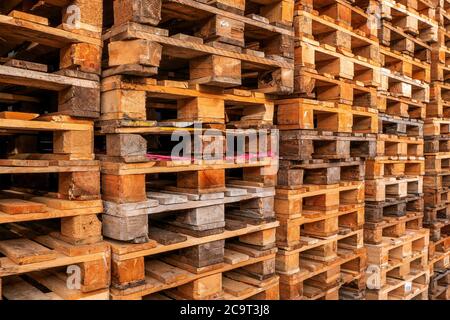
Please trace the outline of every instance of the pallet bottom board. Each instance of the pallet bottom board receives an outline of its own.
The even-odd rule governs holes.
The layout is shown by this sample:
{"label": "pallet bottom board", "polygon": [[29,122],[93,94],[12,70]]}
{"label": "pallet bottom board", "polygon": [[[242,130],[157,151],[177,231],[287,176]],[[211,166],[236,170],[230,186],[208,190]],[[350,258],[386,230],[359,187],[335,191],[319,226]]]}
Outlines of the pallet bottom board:
{"label": "pallet bottom board", "polygon": [[4,278],[0,281],[0,285],[3,298],[7,300],[109,300],[109,289],[98,290],[90,293],[83,293],[78,290],[72,290],[65,288],[65,283],[55,275],[50,274],[47,272],[38,272],[28,277],[13,276]]}

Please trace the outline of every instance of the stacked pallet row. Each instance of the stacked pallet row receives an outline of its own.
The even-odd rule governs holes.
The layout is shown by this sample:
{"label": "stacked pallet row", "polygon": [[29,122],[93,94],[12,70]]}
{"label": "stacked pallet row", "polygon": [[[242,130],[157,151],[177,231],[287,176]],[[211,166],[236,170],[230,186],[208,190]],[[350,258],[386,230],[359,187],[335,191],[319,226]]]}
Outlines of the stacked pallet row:
{"label": "stacked pallet row", "polygon": [[367,299],[374,300],[409,299],[426,299],[429,281],[428,262],[428,251],[429,231],[422,228],[423,214],[423,190],[424,156],[423,123],[425,116],[426,105],[429,101],[429,93],[431,48],[429,44],[436,41],[437,24],[433,19],[434,9],[428,2],[418,1],[395,2],[391,1],[374,2],[362,1],[366,11],[371,12],[378,18],[378,37],[380,41],[381,73],[378,102],[379,121],[376,156],[366,161],[366,222],[364,228],[364,239],[368,254],[367,285]]}
{"label": "stacked pallet row", "polygon": [[448,9],[449,5],[448,1],[439,1],[439,6],[436,12],[436,19],[439,24],[437,43],[432,44],[431,66],[431,87],[430,102],[427,106],[427,116],[424,129],[425,141],[425,169],[426,173],[424,181],[425,209],[424,226],[430,229],[430,245],[429,249],[430,281],[429,299],[433,300],[442,299],[450,300],[450,207],[449,188],[450,168],[449,164],[450,158],[449,138],[450,130],[450,116],[447,98],[450,88],[447,82],[450,74],[450,53],[449,49],[450,43],[450,23]]}
{"label": "stacked pallet row", "polygon": [[275,203],[276,215],[281,224],[277,232],[277,272],[280,276],[280,295],[282,299],[332,300],[337,299],[363,299],[365,295],[365,284],[366,252],[363,243],[364,207],[364,158],[375,155],[375,141],[378,125],[376,98],[379,81],[379,60],[376,30],[369,27],[369,16],[361,9],[345,1],[305,1],[296,2],[294,18],[295,38],[295,66],[294,95],[277,101],[277,123],[280,130],[280,165]]}
{"label": "stacked pallet row", "polygon": [[[94,120],[100,116],[100,92],[102,1],[42,1],[33,5],[28,1],[1,1],[0,9],[0,204],[0,298],[11,300],[22,299],[42,300],[53,299],[108,299],[110,279],[110,250],[108,245],[102,242],[101,223],[97,217],[103,210],[100,195],[100,167],[94,156]],[[82,16],[76,31],[70,21],[72,14],[71,4],[76,6]]]}
{"label": "stacked pallet row", "polygon": [[104,64],[102,84],[102,113],[97,125],[96,153],[102,167],[102,193],[105,209],[102,219],[103,233],[112,249],[112,299],[231,299],[279,299],[279,280],[275,272],[275,232],[278,225],[274,212],[274,203],[276,171],[271,171],[273,144],[278,138],[273,130],[274,102],[266,95],[292,92],[293,72],[292,2],[288,1],[222,1],[208,2],[189,0],[105,1],[104,48]]}

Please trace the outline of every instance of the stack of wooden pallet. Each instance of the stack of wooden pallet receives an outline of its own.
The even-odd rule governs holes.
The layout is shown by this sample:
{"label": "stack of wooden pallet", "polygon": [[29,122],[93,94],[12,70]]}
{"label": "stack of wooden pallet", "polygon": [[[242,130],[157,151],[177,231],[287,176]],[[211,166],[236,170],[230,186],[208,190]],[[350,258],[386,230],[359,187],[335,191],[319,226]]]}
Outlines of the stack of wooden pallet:
{"label": "stack of wooden pallet", "polygon": [[[0,7],[0,226],[0,299],[83,299],[87,298],[108,299],[110,278],[110,250],[108,245],[102,242],[101,224],[97,217],[102,211],[99,163],[94,160],[93,119],[100,115],[100,89],[102,1],[41,1],[33,5],[28,1],[14,1],[1,1]],[[80,27],[75,32],[68,20],[70,13],[69,4],[75,4],[81,13]]]}
{"label": "stack of wooden pallet", "polygon": [[102,195],[104,202],[103,233],[112,249],[112,282],[111,295],[113,299],[279,299],[279,280],[275,273],[275,231],[278,224],[274,216],[274,201],[276,172],[270,173],[272,139],[278,139],[273,132],[274,103],[265,94],[291,93],[293,84],[292,1],[217,1],[210,3],[191,0],[158,0],[124,1],[105,1],[104,65],[102,84],[102,111],[98,126],[97,154],[102,166]]}
{"label": "stack of wooden pallet", "polygon": [[366,28],[368,17],[361,9],[346,2],[339,1],[298,1],[295,8],[294,25],[296,33],[295,44],[295,92],[293,96],[277,101],[277,123],[280,130],[280,166],[275,203],[277,217],[281,225],[277,232],[278,249],[276,270],[280,276],[280,293],[282,299],[334,299],[343,298],[360,299],[364,298],[366,256],[363,243],[364,205],[364,158],[375,155],[375,135],[377,131],[376,89],[379,81],[378,45],[373,30]]}
{"label": "stack of wooden pallet", "polygon": [[437,31],[437,24],[434,20],[435,9],[427,1],[405,2],[386,1],[374,2],[361,1],[366,11],[371,12],[380,19],[377,24],[380,43],[381,67],[378,104],[379,114],[379,122],[376,157],[366,162],[366,220],[364,238],[368,252],[367,289],[367,299],[425,299],[427,295],[429,277],[427,260],[428,248],[428,230],[422,228],[423,212],[423,187],[424,159],[423,122],[426,104],[429,100],[430,64],[430,44],[436,41]]}
{"label": "stack of wooden pallet", "polygon": [[436,19],[439,23],[438,36],[438,41],[432,45],[431,84],[430,102],[427,106],[427,117],[424,130],[425,140],[425,165],[426,174],[424,182],[425,204],[425,211],[424,226],[430,229],[430,237],[429,260],[431,277],[429,299],[450,299],[449,275],[450,265],[450,188],[449,182],[450,176],[450,115],[447,97],[450,91],[448,81],[450,74],[450,52],[447,46],[450,45],[450,36],[448,29],[450,25],[449,14],[447,10],[450,3],[446,1],[439,1],[439,7],[436,13]]}

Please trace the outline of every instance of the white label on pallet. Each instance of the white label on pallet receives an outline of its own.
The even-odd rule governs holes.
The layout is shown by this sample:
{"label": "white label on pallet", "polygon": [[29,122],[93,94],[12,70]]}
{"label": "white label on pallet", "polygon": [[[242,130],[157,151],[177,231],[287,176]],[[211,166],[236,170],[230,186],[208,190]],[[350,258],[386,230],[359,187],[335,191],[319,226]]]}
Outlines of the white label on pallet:
{"label": "white label on pallet", "polygon": [[405,284],[405,290],[406,292],[410,292],[412,289],[412,282],[410,281],[406,281]]}
{"label": "white label on pallet", "polygon": [[444,259],[444,266],[445,266],[449,265],[450,261],[450,256],[446,256]]}

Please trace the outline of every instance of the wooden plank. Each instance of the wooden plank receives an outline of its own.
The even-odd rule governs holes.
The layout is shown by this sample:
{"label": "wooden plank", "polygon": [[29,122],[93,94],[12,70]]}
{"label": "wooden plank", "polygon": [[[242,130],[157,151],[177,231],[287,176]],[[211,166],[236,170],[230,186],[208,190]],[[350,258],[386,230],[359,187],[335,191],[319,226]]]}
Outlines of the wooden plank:
{"label": "wooden plank", "polygon": [[246,261],[250,258],[248,255],[229,249],[225,249],[224,260],[224,262],[233,265],[238,264],[242,262]]}
{"label": "wooden plank", "polygon": [[33,279],[40,283],[65,300],[109,300],[109,290],[105,289],[87,293],[84,293],[79,290],[69,289],[67,285],[67,279],[68,275],[64,272],[43,271],[41,272],[34,272],[30,274]]}
{"label": "wooden plank", "polygon": [[57,253],[56,259],[35,263],[20,265],[14,262],[8,257],[0,257],[0,277],[4,277],[12,275],[22,274],[40,270],[55,268],[84,262],[95,261],[101,259],[107,259],[107,255],[103,252],[101,253],[95,253],[87,255],[77,256],[73,257],[69,257],[63,254]]}
{"label": "wooden plank", "polygon": [[20,265],[30,264],[42,262],[56,259],[56,254],[51,250],[37,243],[27,239],[15,239],[11,240],[0,241],[0,251],[9,258],[16,263]]}
{"label": "wooden plank", "polygon": [[[39,115],[39,114],[30,113],[18,112],[2,111],[4,112],[0,112],[0,119],[5,119],[24,120],[32,120],[40,116]],[[0,101],[2,97],[0,93]]]}
{"label": "wooden plank", "polygon": [[79,43],[86,43],[99,46],[103,46],[101,40],[95,38],[72,32],[67,31],[57,28],[51,27],[34,22],[15,18],[3,15],[0,15],[0,34],[6,34],[10,38],[34,42],[57,48],[62,48],[70,44]]}
{"label": "wooden plank", "polygon": [[223,282],[223,289],[225,292],[230,294],[236,297],[244,296],[254,291],[255,288],[253,286],[246,284],[242,282],[236,281],[226,277],[223,277],[222,284]]}
{"label": "wooden plank", "polygon": [[47,26],[49,25],[49,22],[47,18],[35,15],[30,14],[25,12],[14,10],[7,15],[14,18],[15,18],[24,20]]}
{"label": "wooden plank", "polygon": [[158,228],[154,227],[150,227],[149,234],[150,238],[156,241],[161,244],[165,245],[169,245],[178,243],[183,242],[187,240],[187,236],[177,233],[171,232],[171,231]]}
{"label": "wooden plank", "polygon": [[48,205],[48,207],[60,210],[83,209],[97,207],[102,207],[102,201],[100,200],[75,201],[52,198],[44,197],[35,197],[30,200]]}
{"label": "wooden plank", "polygon": [[[38,121],[30,121],[35,114],[18,113],[14,112],[14,113],[9,112],[7,113],[0,114],[0,129],[14,129],[18,130],[23,129],[23,130],[44,131],[86,131],[93,130],[93,124],[71,123],[58,122]],[[27,117],[31,119],[18,119],[21,118],[27,118]]]}
{"label": "wooden plank", "polygon": [[150,199],[154,199],[158,200],[160,204],[166,205],[171,204],[175,204],[184,203],[188,201],[188,200],[187,196],[166,193],[156,192],[148,192],[147,195]]}
{"label": "wooden plank", "polygon": [[198,165],[192,164],[188,165],[158,166],[156,162],[141,163],[135,164],[124,164],[108,162],[102,162],[102,172],[106,174],[131,175],[141,174],[162,173],[164,172],[169,173],[204,170],[229,169],[236,168],[240,168],[261,167],[270,165],[271,163],[270,159],[265,159],[263,160],[247,163],[232,163],[210,164]]}
{"label": "wooden plank", "polygon": [[45,73],[31,70],[27,70],[1,65],[0,66],[0,83],[11,84],[43,89],[56,91],[60,91],[68,87],[72,86],[95,89],[99,88],[99,84],[95,81],[64,76],[56,74]]}
{"label": "wooden plank", "polygon": [[19,277],[14,276],[4,280],[2,291],[2,295],[8,300],[55,300],[47,295],[37,288]]}
{"label": "wooden plank", "polygon": [[188,277],[190,273],[185,270],[175,267],[158,260],[153,260],[146,262],[145,269],[146,267],[146,273],[151,276],[157,279],[165,284],[170,284],[175,282],[182,281]]}
{"label": "wooden plank", "polygon": [[22,95],[6,93],[0,92],[0,102],[24,102],[39,103],[40,101],[39,99],[31,96]]}
{"label": "wooden plank", "polygon": [[0,212],[4,212],[4,213],[13,215],[18,214],[38,213],[42,213],[47,211],[46,206],[43,204],[24,200],[20,199],[0,199]]}

